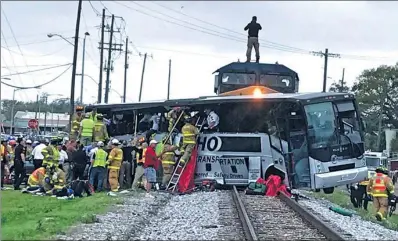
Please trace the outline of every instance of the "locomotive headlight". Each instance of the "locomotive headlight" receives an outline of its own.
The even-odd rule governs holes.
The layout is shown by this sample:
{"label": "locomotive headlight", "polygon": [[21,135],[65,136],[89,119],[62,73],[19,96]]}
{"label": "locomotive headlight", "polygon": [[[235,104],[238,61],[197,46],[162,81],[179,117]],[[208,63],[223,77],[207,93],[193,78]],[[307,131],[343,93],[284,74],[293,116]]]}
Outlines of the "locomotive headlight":
{"label": "locomotive headlight", "polygon": [[255,88],[253,92],[253,96],[256,98],[260,97],[262,94],[261,90],[259,89],[261,88]]}

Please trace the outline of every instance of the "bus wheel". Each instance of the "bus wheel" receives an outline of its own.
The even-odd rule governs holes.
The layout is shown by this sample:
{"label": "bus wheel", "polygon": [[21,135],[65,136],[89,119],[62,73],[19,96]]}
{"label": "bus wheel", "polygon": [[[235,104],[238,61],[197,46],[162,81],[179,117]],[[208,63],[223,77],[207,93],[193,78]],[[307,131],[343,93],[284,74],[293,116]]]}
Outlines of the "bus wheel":
{"label": "bus wheel", "polygon": [[318,189],[315,189],[315,192],[320,192],[322,190]]}
{"label": "bus wheel", "polygon": [[323,190],[325,194],[332,194],[334,191],[334,187],[329,187],[331,188],[324,188]]}

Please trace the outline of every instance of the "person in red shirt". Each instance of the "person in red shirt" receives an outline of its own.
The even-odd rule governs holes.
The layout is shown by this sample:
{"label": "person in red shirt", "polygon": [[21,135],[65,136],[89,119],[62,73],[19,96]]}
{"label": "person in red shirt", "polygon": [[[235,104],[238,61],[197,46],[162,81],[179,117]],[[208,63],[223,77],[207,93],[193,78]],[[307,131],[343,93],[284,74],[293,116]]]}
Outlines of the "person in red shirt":
{"label": "person in red shirt", "polygon": [[152,187],[152,183],[155,183],[157,178],[156,175],[156,171],[158,168],[159,164],[159,160],[156,154],[155,150],[156,146],[159,143],[155,140],[151,140],[147,149],[145,158],[144,167],[144,174],[146,178],[146,183],[145,188],[147,192],[146,196],[150,197],[154,197],[149,194],[149,193]]}

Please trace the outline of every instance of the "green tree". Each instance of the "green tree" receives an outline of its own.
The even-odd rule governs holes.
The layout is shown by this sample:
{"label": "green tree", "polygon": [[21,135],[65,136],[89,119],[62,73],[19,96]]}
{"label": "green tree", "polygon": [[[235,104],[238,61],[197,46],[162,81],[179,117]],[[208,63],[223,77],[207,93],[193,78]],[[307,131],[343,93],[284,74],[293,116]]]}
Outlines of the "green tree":
{"label": "green tree", "polygon": [[350,90],[350,88],[349,87],[345,81],[343,81],[343,85],[342,87],[341,82],[340,80],[337,84],[337,82],[332,83],[332,84],[329,89],[329,92],[349,92]]}

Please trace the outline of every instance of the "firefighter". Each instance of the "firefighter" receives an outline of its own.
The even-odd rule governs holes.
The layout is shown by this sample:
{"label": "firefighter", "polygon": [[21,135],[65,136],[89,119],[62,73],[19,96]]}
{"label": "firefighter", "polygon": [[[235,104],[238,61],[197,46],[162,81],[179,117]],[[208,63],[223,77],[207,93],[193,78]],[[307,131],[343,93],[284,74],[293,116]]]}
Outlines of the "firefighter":
{"label": "firefighter", "polygon": [[183,154],[181,158],[180,159],[180,164],[184,164],[190,160],[192,152],[196,144],[196,138],[199,133],[198,129],[194,126],[195,120],[194,118],[184,118],[185,122],[185,124],[182,128],[183,141],[182,150]]}
{"label": "firefighter", "polygon": [[376,175],[370,179],[367,188],[367,192],[373,196],[373,205],[375,209],[376,213],[376,217],[378,221],[384,220],[386,218],[388,206],[388,196],[394,193],[394,187],[392,184],[391,180],[388,176],[384,174],[386,168],[382,167],[378,167],[376,170]]}
{"label": "firefighter", "polygon": [[109,139],[107,129],[103,121],[103,115],[101,114],[97,114],[97,120],[95,123],[93,135],[94,137],[94,141],[97,142],[101,141],[102,142],[106,142],[107,139]]}
{"label": "firefighter", "polygon": [[95,187],[95,181],[97,178],[98,182],[97,189],[98,192],[102,191],[103,185],[103,181],[105,173],[106,167],[106,161],[108,154],[104,149],[104,143],[100,140],[97,144],[98,149],[94,152],[91,158],[91,167],[92,165],[90,176],[90,184]]}
{"label": "firefighter", "polygon": [[85,146],[87,146],[91,144],[93,137],[93,133],[95,124],[93,120],[90,118],[90,114],[88,113],[86,113],[83,120],[81,121],[79,133],[80,135],[80,143],[84,145]]}
{"label": "firefighter", "polygon": [[32,172],[32,173],[29,177],[28,182],[28,186],[31,187],[43,186],[44,179],[46,175],[46,170],[44,167],[40,167]]}
{"label": "firefighter", "polygon": [[95,122],[96,122],[98,118],[97,110],[95,107],[89,114],[89,118]]}
{"label": "firefighter", "polygon": [[112,149],[108,157],[108,161],[107,161],[109,172],[109,183],[111,187],[111,191],[116,193],[119,189],[119,185],[118,180],[119,176],[119,172],[123,157],[123,151],[119,148],[120,144],[120,143],[117,139],[113,139],[111,143],[112,143]]}
{"label": "firefighter", "polygon": [[[168,131],[169,133],[176,130],[178,130],[177,125],[176,128],[173,130],[173,128],[176,122],[181,114],[183,110],[179,107],[175,107],[170,111],[168,112],[166,118],[168,121],[169,122],[168,127]],[[188,118],[188,116],[184,113],[182,118]]]}
{"label": "firefighter", "polygon": [[136,152],[136,156],[137,166],[135,170],[134,180],[132,185],[132,189],[134,190],[139,187],[142,186],[144,186],[145,179],[144,174],[144,164],[145,160],[146,152],[148,145],[144,138],[140,140],[139,139],[140,146],[139,146],[137,151]]}
{"label": "firefighter", "polygon": [[77,139],[79,135],[80,124],[83,118],[82,114],[83,108],[84,107],[78,106],[77,105],[76,110],[75,108],[76,112],[74,116],[73,116],[71,129],[70,134],[70,135],[69,139],[72,140],[77,140]]}
{"label": "firefighter", "polygon": [[162,141],[164,145],[163,150],[160,156],[163,168],[163,174],[162,185],[165,187],[167,185],[171,178],[174,170],[175,162],[175,151],[179,148],[176,146],[172,145],[171,146],[169,142],[165,142],[167,137],[168,136],[164,137]]}
{"label": "firefighter", "polygon": [[44,191],[48,194],[55,195],[56,193],[57,192],[62,190],[65,186],[66,185],[65,180],[65,173],[56,165],[52,164],[48,164],[46,167],[46,172],[43,185]]}
{"label": "firefighter", "polygon": [[45,167],[51,164],[54,165],[58,166],[59,164],[59,159],[60,155],[58,150],[56,146],[58,145],[59,140],[57,139],[52,139],[50,142],[50,144],[44,148],[41,152],[44,158],[43,161],[42,166]]}

